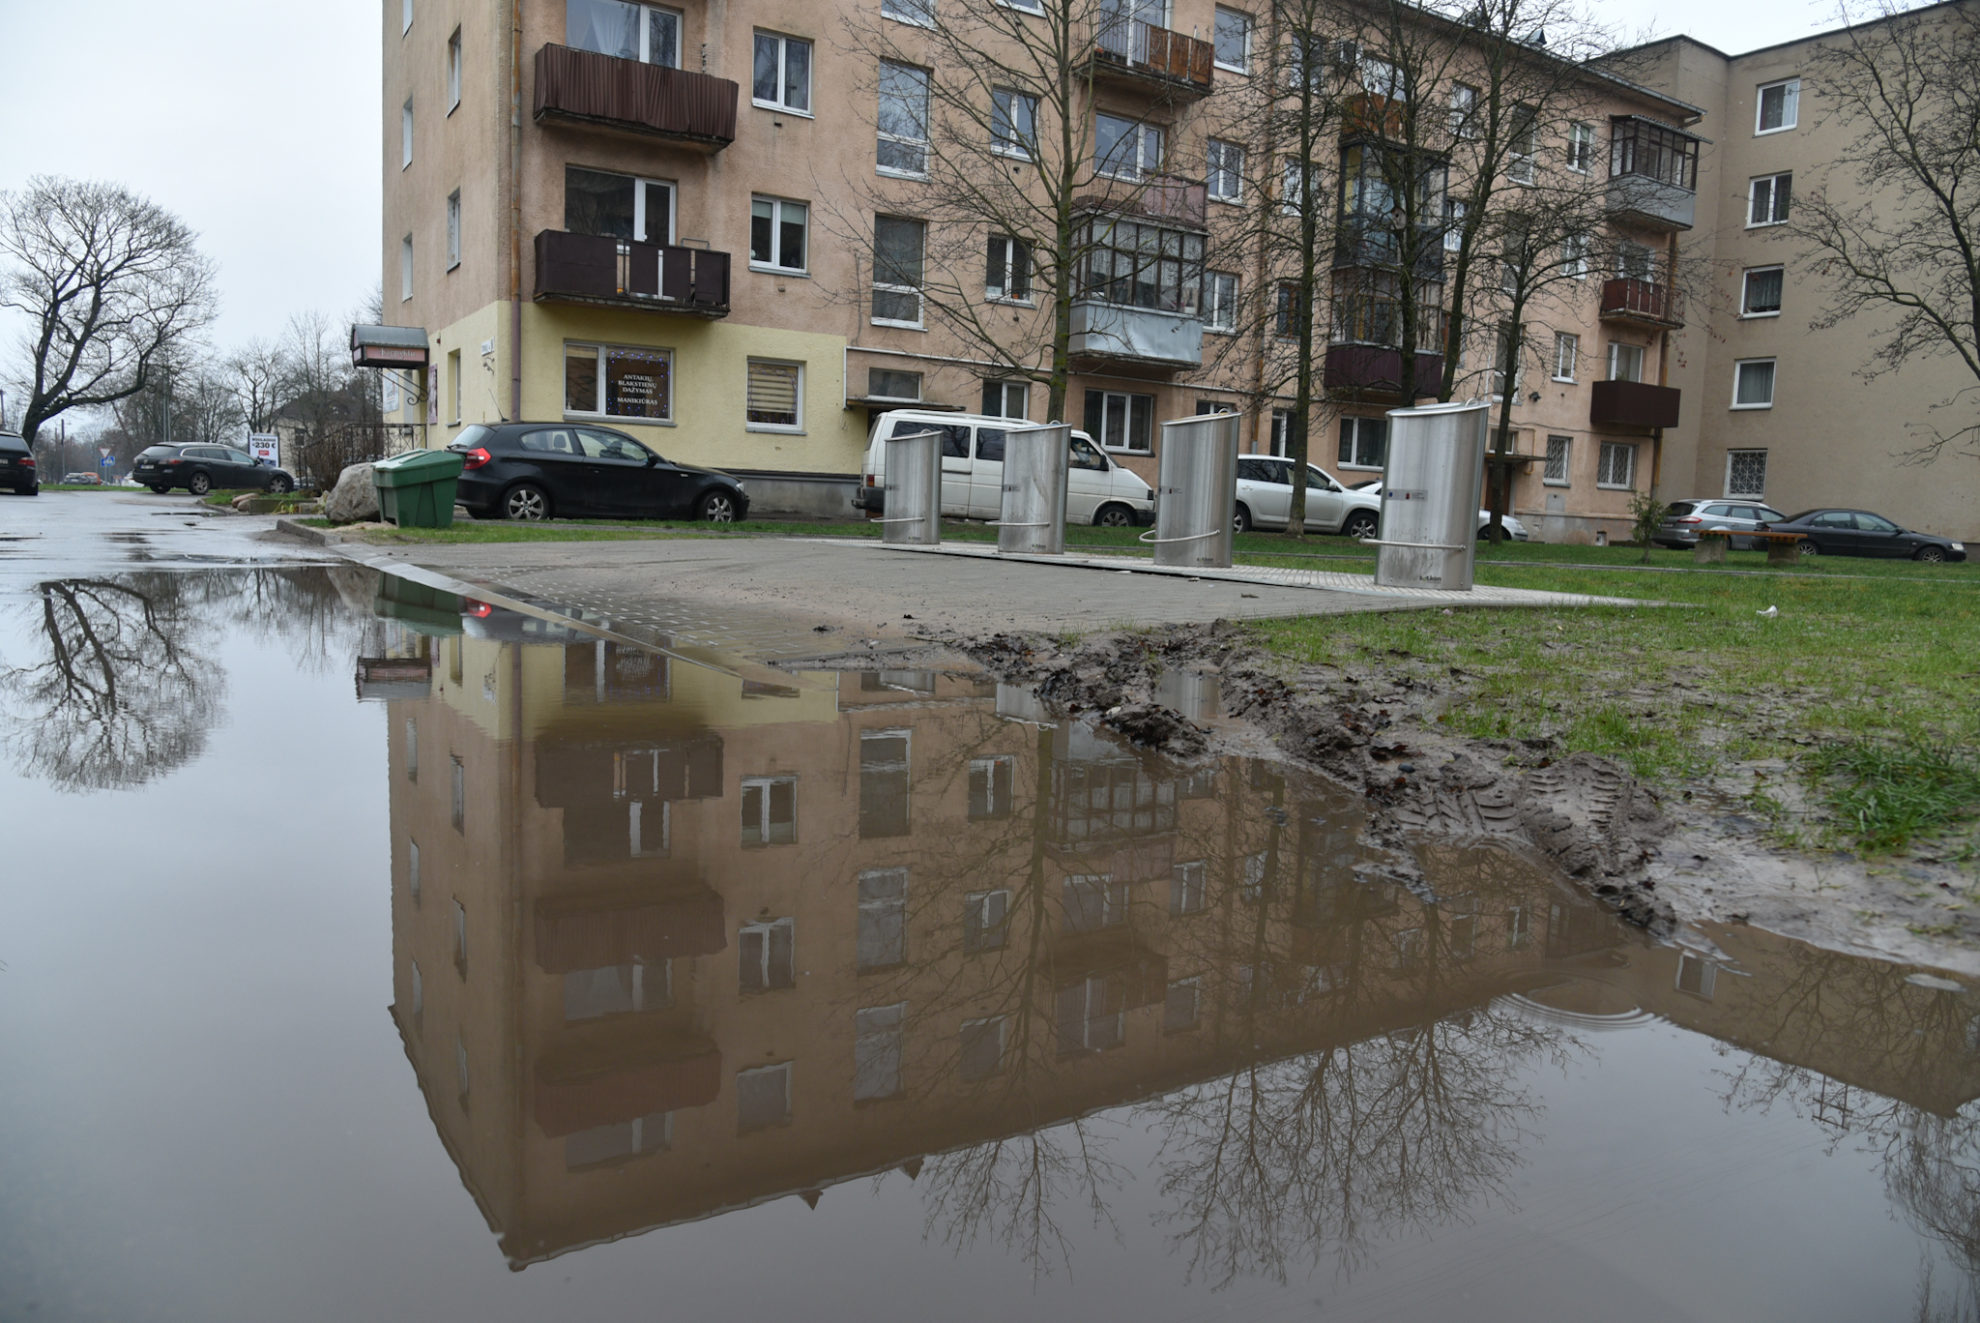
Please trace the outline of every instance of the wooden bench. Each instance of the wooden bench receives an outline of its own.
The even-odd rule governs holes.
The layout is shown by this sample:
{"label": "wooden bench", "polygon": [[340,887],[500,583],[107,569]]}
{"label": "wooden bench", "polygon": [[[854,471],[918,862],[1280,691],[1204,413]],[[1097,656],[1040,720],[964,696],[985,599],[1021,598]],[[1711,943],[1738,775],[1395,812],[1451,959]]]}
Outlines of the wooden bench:
{"label": "wooden bench", "polygon": [[1754,530],[1713,529],[1700,531],[1694,553],[1696,564],[1720,564],[1725,562],[1727,549],[1732,537],[1748,538],[1767,542],[1768,564],[1796,564],[1800,559],[1799,544],[1806,535],[1790,532],[1765,532]]}

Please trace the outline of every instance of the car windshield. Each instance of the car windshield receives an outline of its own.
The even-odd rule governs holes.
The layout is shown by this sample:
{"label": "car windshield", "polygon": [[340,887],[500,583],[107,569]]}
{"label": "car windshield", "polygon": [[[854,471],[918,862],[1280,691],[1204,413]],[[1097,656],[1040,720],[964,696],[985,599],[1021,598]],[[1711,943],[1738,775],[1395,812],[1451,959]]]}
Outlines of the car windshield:
{"label": "car windshield", "polygon": [[150,458],[155,459],[173,456],[177,454],[177,447],[160,445],[146,448],[140,455],[140,459]]}
{"label": "car windshield", "polygon": [[1675,501],[1668,506],[1668,516],[1682,516],[1690,514],[1698,503],[1687,501]]}

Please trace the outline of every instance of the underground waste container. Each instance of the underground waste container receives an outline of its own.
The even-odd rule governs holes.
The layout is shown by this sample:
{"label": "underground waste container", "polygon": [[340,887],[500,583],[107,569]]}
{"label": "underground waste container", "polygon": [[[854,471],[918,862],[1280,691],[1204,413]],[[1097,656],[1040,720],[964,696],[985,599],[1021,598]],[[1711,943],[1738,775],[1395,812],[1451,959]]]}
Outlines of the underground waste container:
{"label": "underground waste container", "polygon": [[464,467],[465,455],[451,450],[416,450],[374,463],[372,473],[383,519],[403,527],[446,528],[451,526],[458,478]]}

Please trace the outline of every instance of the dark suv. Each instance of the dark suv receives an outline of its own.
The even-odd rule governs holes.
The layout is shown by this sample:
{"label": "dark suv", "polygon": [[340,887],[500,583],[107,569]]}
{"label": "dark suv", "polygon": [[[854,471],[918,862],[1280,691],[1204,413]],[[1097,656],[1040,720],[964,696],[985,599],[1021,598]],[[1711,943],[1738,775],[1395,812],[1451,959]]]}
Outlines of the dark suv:
{"label": "dark suv", "polygon": [[38,470],[30,448],[22,436],[10,433],[0,433],[0,484],[8,487],[16,494],[33,496],[39,493]]}
{"label": "dark suv", "polygon": [[448,449],[465,454],[465,467],[457,485],[457,501],[475,517],[520,520],[591,516],[739,521],[746,517],[749,501],[741,482],[726,473],[667,461],[628,435],[598,426],[528,422],[468,426]]}
{"label": "dark suv", "polygon": [[233,447],[208,443],[157,445],[141,451],[131,471],[132,479],[160,494],[181,486],[197,497],[213,489],[263,489],[280,494],[294,490],[294,476]]}

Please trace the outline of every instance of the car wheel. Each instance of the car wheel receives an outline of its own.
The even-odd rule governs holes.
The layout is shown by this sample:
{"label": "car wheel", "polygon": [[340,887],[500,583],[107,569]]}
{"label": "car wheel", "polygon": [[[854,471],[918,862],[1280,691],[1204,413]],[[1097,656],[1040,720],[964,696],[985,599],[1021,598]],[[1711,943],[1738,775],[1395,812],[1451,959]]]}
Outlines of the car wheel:
{"label": "car wheel", "polygon": [[149,485],[149,488],[153,493],[162,495],[167,493],[170,489],[167,484],[154,483]]}
{"label": "car wheel", "polygon": [[508,490],[503,497],[502,514],[505,519],[513,521],[539,521],[550,517],[550,504],[548,496],[541,488],[529,483],[520,483]]}
{"label": "car wheel", "polygon": [[1235,533],[1246,533],[1252,528],[1253,524],[1251,513],[1246,506],[1240,503],[1235,508],[1232,522]]}
{"label": "car wheel", "polygon": [[702,522],[731,523],[737,520],[736,506],[733,496],[725,490],[715,490],[704,494],[696,504],[696,518]]}
{"label": "car wheel", "polygon": [[21,493],[31,497],[38,496],[40,488],[38,483],[28,487]]}
{"label": "car wheel", "polygon": [[1797,544],[1797,552],[1804,557],[1812,557],[1820,554],[1820,547],[1811,539],[1804,537]]}
{"label": "car wheel", "polygon": [[1097,510],[1094,519],[1095,525],[1100,527],[1117,528],[1131,527],[1134,521],[1132,511],[1126,506],[1116,503],[1108,503]]}
{"label": "car wheel", "polygon": [[274,494],[286,494],[293,490],[293,483],[287,476],[277,475],[270,480],[269,489]]}
{"label": "car wheel", "polygon": [[1943,563],[1946,559],[1946,552],[1940,547],[1928,545],[1919,548],[1912,558],[1920,562],[1936,564]]}
{"label": "car wheel", "polygon": [[1378,527],[1378,516],[1365,510],[1352,513],[1344,522],[1341,531],[1342,535],[1359,540],[1374,535]]}
{"label": "car wheel", "polygon": [[211,480],[209,475],[203,471],[199,471],[192,474],[188,481],[188,491],[195,496],[203,496],[211,490]]}

